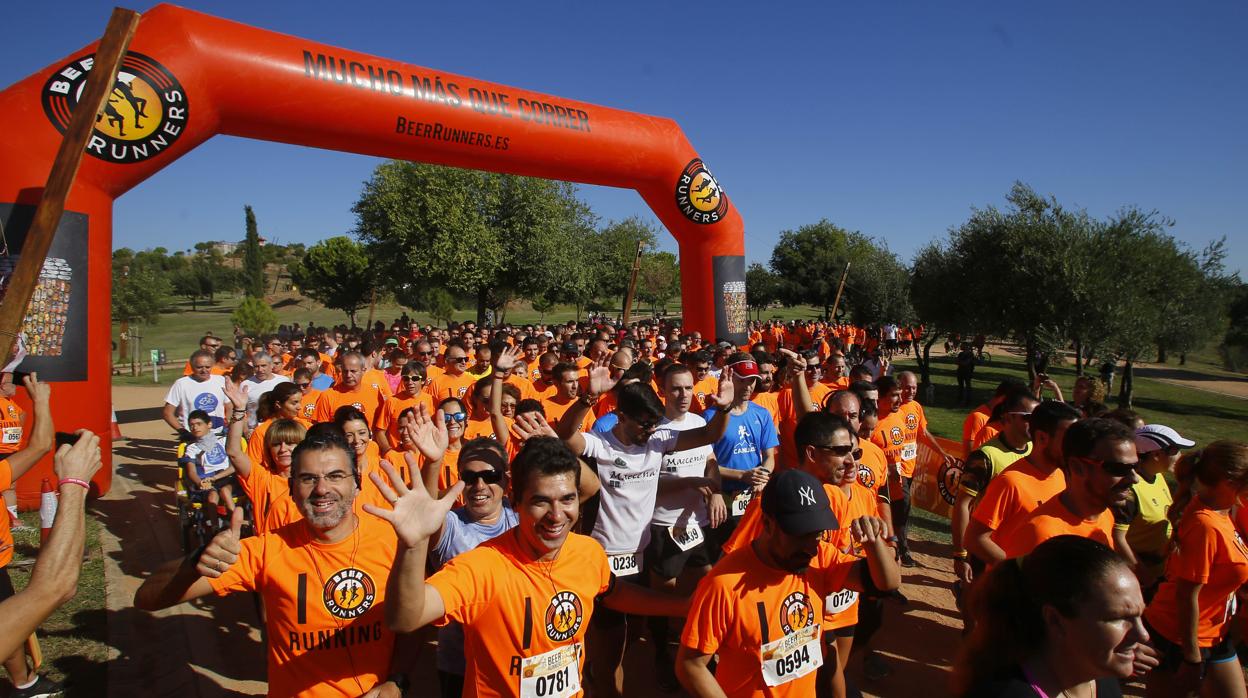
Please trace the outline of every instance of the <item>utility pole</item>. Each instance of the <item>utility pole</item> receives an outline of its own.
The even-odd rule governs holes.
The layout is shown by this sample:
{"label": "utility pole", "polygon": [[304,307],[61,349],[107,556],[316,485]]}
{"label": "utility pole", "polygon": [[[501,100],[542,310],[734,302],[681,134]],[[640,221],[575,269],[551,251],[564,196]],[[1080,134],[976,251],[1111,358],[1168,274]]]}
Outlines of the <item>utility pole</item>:
{"label": "utility pole", "polygon": [[629,322],[635,289],[638,276],[643,247],[643,241],[639,239],[637,243],[637,248],[628,286],[625,298],[622,319],[622,325],[627,326]]}

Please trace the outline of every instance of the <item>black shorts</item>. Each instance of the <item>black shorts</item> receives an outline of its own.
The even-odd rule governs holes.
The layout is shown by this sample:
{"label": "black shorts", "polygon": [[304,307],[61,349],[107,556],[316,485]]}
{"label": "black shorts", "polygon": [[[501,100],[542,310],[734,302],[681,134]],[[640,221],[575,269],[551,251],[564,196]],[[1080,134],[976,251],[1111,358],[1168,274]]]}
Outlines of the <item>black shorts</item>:
{"label": "black shorts", "polygon": [[650,525],[650,541],[645,550],[645,568],[654,574],[665,579],[676,579],[686,567],[703,567],[712,565],[711,546],[708,536],[710,529],[703,528],[703,542],[683,552],[669,534],[668,527],[660,525]]}
{"label": "black shorts", "polygon": [[12,597],[16,594],[15,590],[8,572],[7,567],[0,567],[0,602]]}
{"label": "black shorts", "polygon": [[[1146,619],[1144,625],[1149,634],[1151,643],[1161,655],[1160,663],[1157,669],[1176,673],[1183,663],[1183,656],[1181,646],[1169,640],[1156,631]],[[1235,648],[1228,635],[1209,648],[1201,648],[1202,659],[1209,663],[1219,663],[1234,660],[1237,655]]]}
{"label": "black shorts", "polygon": [[831,632],[834,637],[841,638],[849,637],[850,638],[854,637],[857,624],[846,626],[833,629]]}

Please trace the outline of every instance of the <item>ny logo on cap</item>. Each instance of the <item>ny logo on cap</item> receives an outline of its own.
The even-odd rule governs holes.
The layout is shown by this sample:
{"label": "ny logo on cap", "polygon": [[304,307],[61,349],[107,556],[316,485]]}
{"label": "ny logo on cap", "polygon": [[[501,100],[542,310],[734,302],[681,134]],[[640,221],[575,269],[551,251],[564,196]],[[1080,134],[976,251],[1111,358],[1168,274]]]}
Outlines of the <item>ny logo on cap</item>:
{"label": "ny logo on cap", "polygon": [[813,489],[808,486],[804,486],[799,489],[800,502],[802,506],[815,505],[815,495]]}

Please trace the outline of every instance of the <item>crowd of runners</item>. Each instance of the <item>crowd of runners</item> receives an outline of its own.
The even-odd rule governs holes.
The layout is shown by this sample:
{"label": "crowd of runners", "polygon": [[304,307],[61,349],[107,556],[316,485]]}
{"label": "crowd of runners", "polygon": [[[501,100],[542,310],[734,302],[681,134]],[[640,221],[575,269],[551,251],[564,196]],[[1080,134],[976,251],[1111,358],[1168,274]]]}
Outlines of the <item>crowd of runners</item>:
{"label": "crowd of runners", "polygon": [[[218,534],[148,575],[135,597],[136,607],[155,610],[211,594],[257,592],[263,602],[270,696],[623,696],[623,658],[630,642],[647,639],[659,688],[699,696],[854,696],[845,667],[857,660],[868,683],[895,671],[874,647],[877,637],[910,632],[884,624],[886,603],[908,603],[900,588],[906,569],[916,567],[909,545],[911,495],[920,445],[963,472],[952,516],[954,589],[967,631],[950,690],[968,696],[1115,696],[1126,680],[1143,681],[1150,695],[1244,696],[1244,681],[1234,647],[1235,598],[1248,575],[1238,498],[1248,491],[1248,446],[1224,440],[1198,447],[1172,429],[1099,404],[1095,379],[1079,380],[1069,403],[1049,377],[1000,383],[991,400],[966,416],[961,453],[949,453],[928,429],[914,373],[894,370],[892,357],[919,349],[922,327],[862,328],[816,322],[756,322],[745,345],[711,340],[665,323],[619,326],[602,320],[556,326],[419,328],[405,319],[360,331],[294,326],[255,341],[206,335],[167,395],[163,418],[178,434],[186,489],[220,518]],[[438,682],[413,687],[412,666],[435,635]],[[12,454],[46,450],[46,394],[26,445]],[[20,650],[6,666],[20,693],[32,680]],[[14,454],[0,464],[0,490],[21,474],[22,459]]]}

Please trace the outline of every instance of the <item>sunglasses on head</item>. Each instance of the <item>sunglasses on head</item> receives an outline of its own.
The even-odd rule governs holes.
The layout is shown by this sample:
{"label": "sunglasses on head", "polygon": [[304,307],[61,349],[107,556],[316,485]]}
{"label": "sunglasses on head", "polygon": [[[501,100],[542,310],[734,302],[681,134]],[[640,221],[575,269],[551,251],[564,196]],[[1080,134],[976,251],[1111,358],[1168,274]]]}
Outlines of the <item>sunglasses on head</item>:
{"label": "sunglasses on head", "polygon": [[446,424],[466,422],[467,417],[465,412],[456,412],[454,413],[448,413],[444,414],[444,421]]}
{"label": "sunglasses on head", "polygon": [[502,473],[496,470],[491,469],[482,471],[461,471],[460,478],[466,486],[470,486],[474,485],[478,482],[483,482],[490,485],[500,483],[502,479]]}

